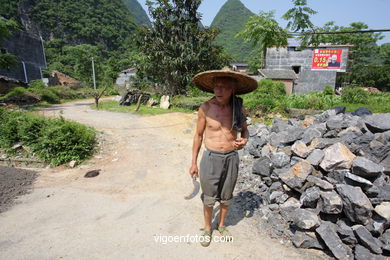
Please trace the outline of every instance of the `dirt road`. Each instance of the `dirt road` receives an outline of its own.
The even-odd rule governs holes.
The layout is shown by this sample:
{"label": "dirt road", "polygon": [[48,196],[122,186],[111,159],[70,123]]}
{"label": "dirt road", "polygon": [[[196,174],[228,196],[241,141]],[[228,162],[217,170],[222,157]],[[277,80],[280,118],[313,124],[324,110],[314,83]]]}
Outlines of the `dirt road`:
{"label": "dirt road", "polygon": [[[62,166],[41,171],[36,181],[32,192],[20,198],[20,202],[9,210],[0,214],[0,259],[250,259],[313,259],[317,254],[312,252],[283,246],[276,240],[271,240],[259,229],[255,219],[242,217],[239,212],[231,210],[227,222],[234,237],[233,243],[212,242],[209,248],[204,248],[194,241],[196,235],[201,234],[202,222],[202,204],[199,196],[189,201],[184,200],[182,196],[190,191],[191,183],[187,171],[190,162],[192,137],[195,115],[176,113],[154,116],[142,116],[130,114],[91,110],[89,106],[93,100],[84,100],[54,106],[44,110],[45,116],[58,116],[61,110],[65,118],[77,121],[103,131],[103,140],[101,152],[83,164],[71,169]],[[86,172],[94,169],[102,169],[99,176],[92,178],[83,178]],[[174,239],[173,235],[182,241],[163,243],[168,239]]]}

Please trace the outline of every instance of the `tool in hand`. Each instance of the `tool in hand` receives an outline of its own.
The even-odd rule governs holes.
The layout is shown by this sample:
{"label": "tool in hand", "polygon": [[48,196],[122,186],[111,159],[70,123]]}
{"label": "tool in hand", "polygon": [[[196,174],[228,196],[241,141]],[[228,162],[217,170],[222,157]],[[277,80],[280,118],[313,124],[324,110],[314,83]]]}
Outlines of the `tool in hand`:
{"label": "tool in hand", "polygon": [[198,182],[196,177],[194,176],[192,176],[192,180],[193,188],[192,192],[189,195],[185,196],[184,195],[184,199],[189,200],[195,197],[199,191],[200,189],[200,183]]}

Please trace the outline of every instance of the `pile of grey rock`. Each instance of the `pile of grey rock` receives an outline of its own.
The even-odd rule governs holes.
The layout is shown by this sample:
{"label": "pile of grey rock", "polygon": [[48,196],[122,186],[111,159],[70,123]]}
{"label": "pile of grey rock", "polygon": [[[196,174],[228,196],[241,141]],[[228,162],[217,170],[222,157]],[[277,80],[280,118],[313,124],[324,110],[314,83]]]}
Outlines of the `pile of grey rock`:
{"label": "pile of grey rock", "polygon": [[146,104],[150,98],[150,94],[148,93],[143,92],[140,90],[136,89],[132,89],[126,91],[119,102],[120,105],[129,106],[135,104],[137,104],[139,98],[141,97],[140,103],[144,105],[146,105]]}
{"label": "pile of grey rock", "polygon": [[236,202],[247,205],[247,209],[259,212],[270,223],[273,237],[287,237],[296,247],[321,249],[338,259],[382,259],[390,254],[390,114],[372,114],[363,109],[353,113],[345,113],[345,109],[339,107],[315,116],[307,116],[302,120],[292,118],[287,121],[275,118],[271,127],[259,124],[249,126],[250,139],[245,149],[241,151],[241,174],[238,181],[239,196],[236,197]]}

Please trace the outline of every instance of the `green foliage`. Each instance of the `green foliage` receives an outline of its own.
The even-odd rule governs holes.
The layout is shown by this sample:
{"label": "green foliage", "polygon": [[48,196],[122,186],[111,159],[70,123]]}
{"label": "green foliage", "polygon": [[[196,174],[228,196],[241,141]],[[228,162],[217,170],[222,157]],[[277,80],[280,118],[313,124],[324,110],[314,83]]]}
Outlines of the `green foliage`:
{"label": "green foliage", "polygon": [[227,59],[223,56],[222,47],[213,45],[213,41],[218,33],[215,29],[203,28],[199,28],[200,16],[197,10],[200,4],[200,0],[192,1],[181,0],[173,1],[158,0],[154,2],[146,1],[149,8],[149,13],[153,20],[152,27],[141,27],[136,41],[139,49],[143,54],[143,59],[141,63],[137,65],[137,75],[141,78],[147,78],[152,82],[165,86],[162,92],[172,95],[185,94],[193,76],[198,72],[210,69],[219,69],[228,63]]}
{"label": "green foliage", "polygon": [[59,38],[70,44],[80,43],[91,44],[95,45],[100,44],[106,49],[113,50],[117,49],[125,39],[129,36],[136,26],[133,18],[122,0],[113,0],[109,1],[97,0],[85,0],[81,1],[65,0],[54,1],[48,0],[31,0],[30,8],[27,11],[29,16],[39,27],[44,38],[45,39]]}
{"label": "green foliage", "polygon": [[[105,101],[99,102],[99,110],[104,110],[112,112],[131,113],[143,114],[152,115],[169,113],[174,112],[192,112],[192,110],[189,110],[185,108],[173,106],[168,109],[163,109],[159,107],[150,107],[142,105],[141,105],[139,109],[136,113],[135,111],[136,105],[126,106],[118,105],[120,104],[116,101],[112,100],[109,100]],[[93,109],[96,109],[95,105],[93,105],[89,106]]]}
{"label": "green foliage", "polygon": [[220,32],[216,38],[215,41],[216,44],[224,47],[228,53],[232,56],[235,61],[249,61],[252,57],[251,53],[254,49],[250,43],[245,42],[241,39],[235,38],[236,34],[243,30],[250,17],[254,14],[248,9],[238,0],[228,0],[221,8],[215,17],[212,23],[211,22],[211,27],[216,28],[220,30]]}
{"label": "green foliage", "polygon": [[58,95],[58,94],[55,89],[48,87],[50,88],[30,88],[29,91],[30,91],[38,96],[39,96],[41,101],[45,101],[51,104],[56,104],[60,103],[60,98]]}
{"label": "green foliage", "polygon": [[280,103],[286,95],[284,84],[280,82],[273,81],[269,79],[264,79],[259,81],[259,87],[254,91],[250,93],[243,95],[244,105],[250,110],[260,110],[265,113],[272,111],[280,105]]}
{"label": "green foliage", "polygon": [[330,91],[324,89],[323,93],[319,92],[312,92],[305,94],[293,94],[288,96],[284,102],[285,107],[295,108],[302,109],[306,109],[323,110],[331,108],[341,101],[341,97],[331,94],[330,95]]}
{"label": "green foliage", "polygon": [[18,21],[18,5],[19,1],[13,0],[0,0],[0,17],[3,17],[7,19],[12,19],[16,21]]}
{"label": "green foliage", "polygon": [[323,92],[322,90],[323,95],[335,95],[333,87],[329,85],[328,85],[324,87]]}
{"label": "green foliage", "polygon": [[192,96],[188,97],[181,95],[177,95],[179,96],[175,96],[171,101],[172,106],[186,109],[191,110],[197,110],[203,102],[205,102],[209,100],[209,99],[213,97],[211,95],[205,96],[200,96],[194,97]]}
{"label": "green foliage", "polygon": [[[0,40],[1,40],[10,35],[13,31],[18,29],[18,27],[17,23],[13,20],[9,20],[4,18],[0,16]],[[0,53],[0,69],[9,69],[15,67],[17,64],[18,58],[14,55],[7,53]],[[0,44],[0,48],[2,47]]]}
{"label": "green foliage", "polygon": [[292,0],[292,3],[293,1],[295,7],[288,10],[282,17],[283,18],[288,21],[287,28],[294,32],[298,32],[298,31],[302,32],[309,28],[313,29],[314,26],[310,20],[310,16],[316,14],[317,12],[307,6],[307,0]]}
{"label": "green foliage", "polygon": [[287,39],[289,36],[288,32],[280,26],[274,18],[274,11],[266,12],[260,11],[260,13],[251,17],[245,26],[245,29],[237,34],[236,37],[243,38],[245,42],[252,42],[253,46],[258,45],[262,51],[263,55],[263,65],[265,68],[265,60],[267,48],[274,46],[278,47],[287,45]]}
{"label": "green foliage", "polygon": [[368,98],[369,94],[361,88],[359,87],[349,87],[351,88],[346,88],[343,90],[342,97],[342,101],[345,102],[355,104],[357,103],[366,104],[368,103]]}
{"label": "green foliage", "polygon": [[126,6],[134,18],[136,24],[139,25],[145,25],[150,26],[150,21],[145,11],[137,0],[124,0],[124,2]]}
{"label": "green foliage", "polygon": [[41,89],[46,87],[43,81],[41,80],[33,80],[29,82],[29,87],[32,88],[37,88]]}
{"label": "green foliage", "polygon": [[75,122],[66,121],[62,118],[58,119],[47,119],[40,116],[19,112],[8,111],[0,107],[0,119],[2,123],[0,126],[0,146],[11,152],[11,147],[17,142],[21,142],[30,148],[32,152],[45,161],[55,166],[74,160],[79,161],[86,159],[94,152],[94,148],[96,144],[96,134],[95,130]]}

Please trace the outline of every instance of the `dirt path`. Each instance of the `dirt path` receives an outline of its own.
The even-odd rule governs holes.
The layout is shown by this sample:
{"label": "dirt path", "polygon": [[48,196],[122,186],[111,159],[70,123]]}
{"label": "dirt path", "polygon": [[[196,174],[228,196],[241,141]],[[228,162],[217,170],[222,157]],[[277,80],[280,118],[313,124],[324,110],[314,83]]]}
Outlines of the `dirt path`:
{"label": "dirt path", "polygon": [[[271,240],[259,229],[255,219],[242,217],[242,213],[232,210],[229,215],[227,223],[234,236],[234,241],[229,243],[213,243],[207,248],[203,248],[198,243],[184,240],[193,238],[199,234],[202,226],[202,204],[199,196],[187,202],[182,198],[192,187],[187,171],[190,162],[192,137],[195,115],[176,113],[154,116],[141,116],[130,114],[90,110],[91,99],[58,105],[44,110],[45,116],[58,116],[61,110],[65,118],[77,121],[103,131],[102,151],[87,162],[72,169],[60,167],[40,171],[32,192],[20,198],[20,202],[8,211],[0,214],[0,259],[250,259],[312,259],[319,254],[308,251],[285,247],[276,240]],[[160,236],[187,236],[180,242],[163,243],[154,241]],[[94,178],[83,178],[84,174],[91,169],[101,169],[100,175]]]}

